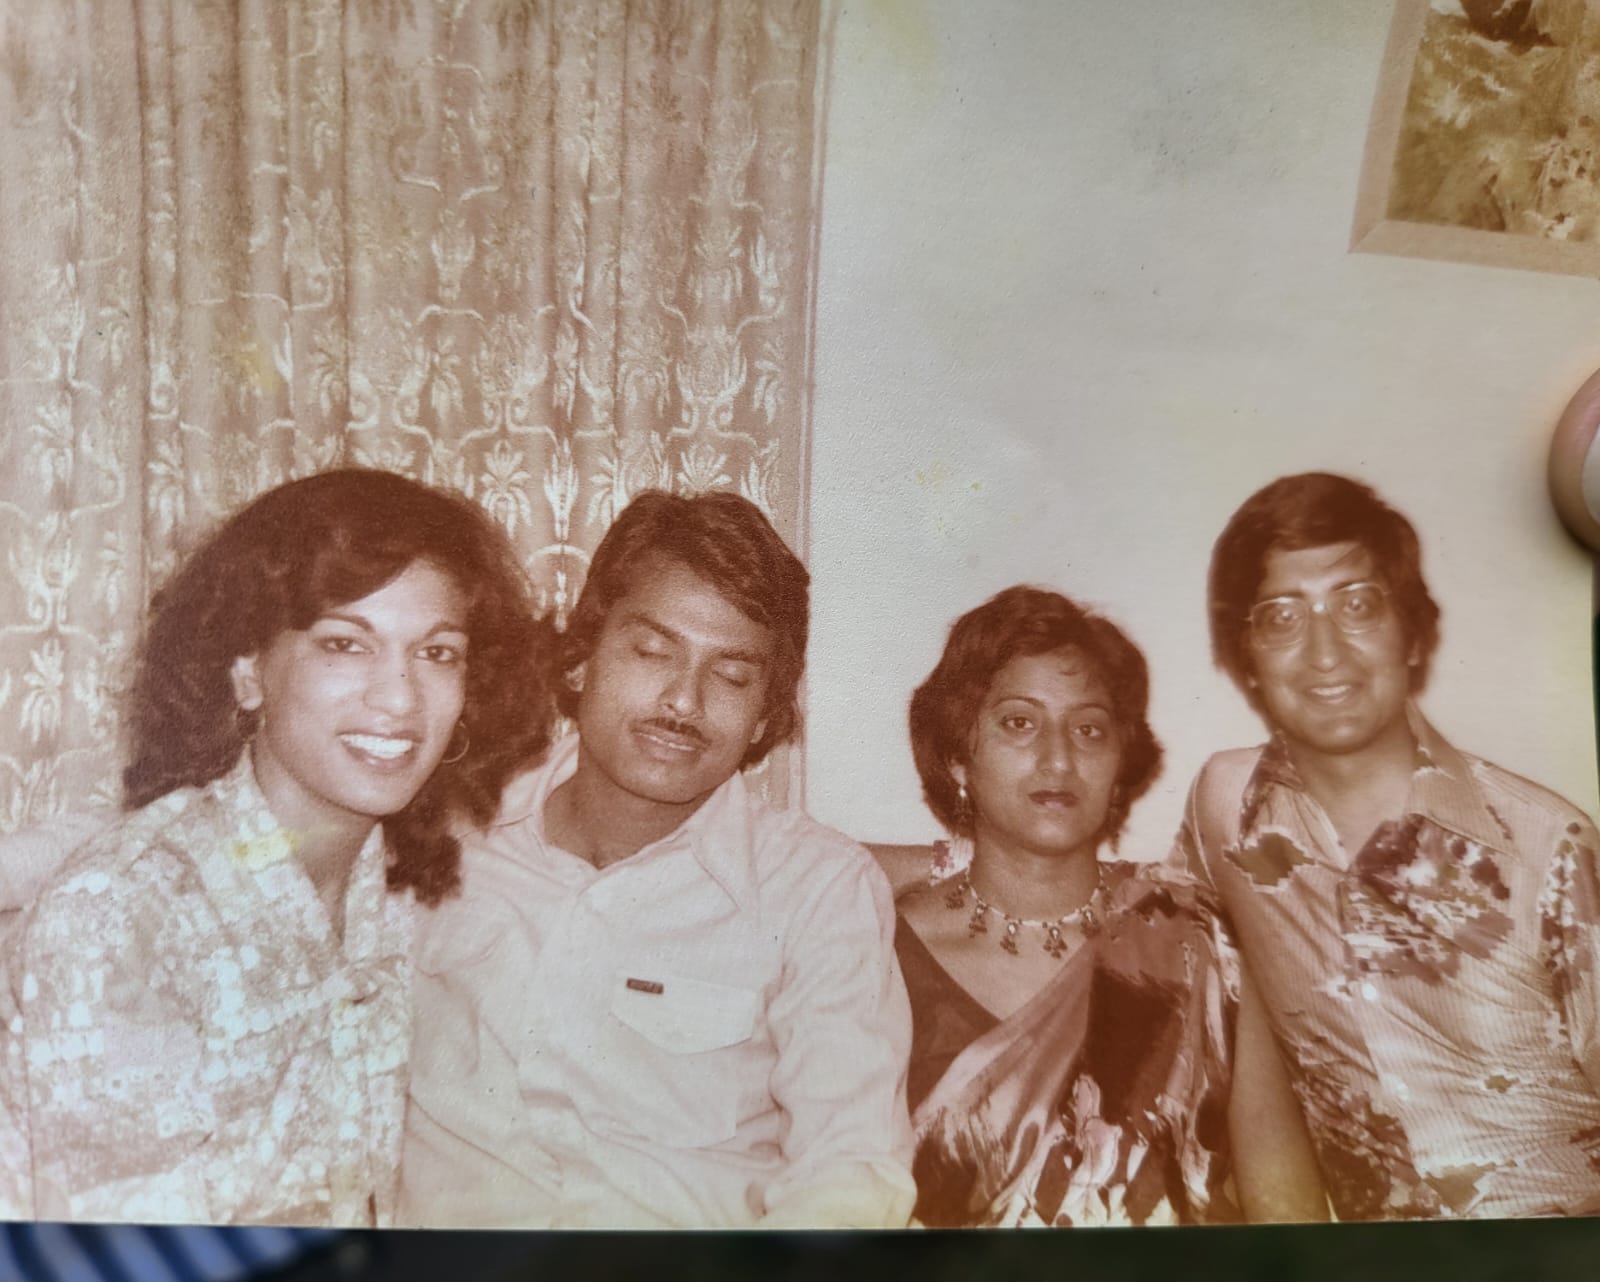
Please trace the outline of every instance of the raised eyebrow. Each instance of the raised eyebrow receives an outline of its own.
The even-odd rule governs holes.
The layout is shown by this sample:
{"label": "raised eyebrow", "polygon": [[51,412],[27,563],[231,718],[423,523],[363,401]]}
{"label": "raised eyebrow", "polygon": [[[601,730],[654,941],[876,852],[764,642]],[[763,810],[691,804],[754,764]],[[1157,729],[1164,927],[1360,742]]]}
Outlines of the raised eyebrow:
{"label": "raised eyebrow", "polygon": [[1022,703],[1035,708],[1041,708],[1045,706],[1043,701],[1028,695],[1017,693],[1003,693],[996,696],[989,701],[989,706],[996,707],[1004,703],[1013,702]]}
{"label": "raised eyebrow", "polygon": [[[377,630],[370,620],[360,614],[338,610],[330,610],[320,616],[315,622],[342,622],[358,628],[370,634]],[[451,619],[439,619],[422,636],[423,640],[431,639],[442,633],[458,633],[467,637],[467,627]]]}
{"label": "raised eyebrow", "polygon": [[333,621],[347,623],[369,631],[373,631],[373,625],[365,617],[353,612],[338,610],[328,610],[318,616],[315,622]]}
{"label": "raised eyebrow", "polygon": [[437,623],[423,636],[422,640],[427,641],[437,638],[442,634],[457,634],[464,640],[470,640],[470,635],[466,627],[449,620],[442,620]]}

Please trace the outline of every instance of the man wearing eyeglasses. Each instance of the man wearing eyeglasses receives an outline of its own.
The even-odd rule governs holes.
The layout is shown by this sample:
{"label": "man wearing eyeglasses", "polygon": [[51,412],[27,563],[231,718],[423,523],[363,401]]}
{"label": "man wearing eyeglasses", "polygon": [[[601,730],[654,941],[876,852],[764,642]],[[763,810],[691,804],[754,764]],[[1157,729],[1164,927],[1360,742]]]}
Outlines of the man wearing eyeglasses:
{"label": "man wearing eyeglasses", "polygon": [[1367,487],[1343,477],[1313,472],[1280,479],[1255,494],[1235,513],[1214,547],[1208,592],[1213,656],[1272,730],[1267,746],[1216,754],[1196,778],[1179,842],[1182,858],[1215,885],[1246,960],[1235,1070],[1240,1125],[1252,1125],[1248,1102],[1264,1075],[1288,1073],[1304,1113],[1304,1131],[1263,1116],[1293,1143],[1309,1136],[1333,1210],[1342,1220],[1595,1213],[1600,1207],[1600,894],[1595,881],[1595,825],[1561,797],[1446,742],[1416,707],[1439,637],[1439,612],[1426,587],[1415,529]]}

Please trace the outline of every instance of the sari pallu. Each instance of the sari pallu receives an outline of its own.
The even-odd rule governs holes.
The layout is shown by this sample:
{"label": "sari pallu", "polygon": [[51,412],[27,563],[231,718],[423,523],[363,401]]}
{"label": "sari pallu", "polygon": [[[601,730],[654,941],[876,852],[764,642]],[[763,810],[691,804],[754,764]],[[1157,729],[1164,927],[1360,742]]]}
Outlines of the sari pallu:
{"label": "sari pallu", "polygon": [[[1103,864],[1105,910],[1056,977],[1010,1018],[998,1021],[954,982],[902,920],[897,941],[914,1012],[913,1121],[918,1144],[913,1170],[918,1185],[917,1220],[929,1226],[1085,1225],[1232,1222],[1240,1218],[1231,1187],[1227,1111],[1238,986],[1236,958],[1223,940],[1210,902],[1199,887],[1141,865]],[[918,1073],[962,1027],[974,1034],[922,1098],[916,1099]]]}

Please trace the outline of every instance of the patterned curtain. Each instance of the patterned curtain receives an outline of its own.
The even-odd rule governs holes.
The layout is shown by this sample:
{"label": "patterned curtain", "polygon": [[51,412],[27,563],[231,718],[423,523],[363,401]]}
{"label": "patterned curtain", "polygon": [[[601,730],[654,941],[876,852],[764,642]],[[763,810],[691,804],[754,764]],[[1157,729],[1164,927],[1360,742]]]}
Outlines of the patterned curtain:
{"label": "patterned curtain", "polygon": [[[11,0],[0,6],[0,790],[0,832],[118,792],[117,704],[148,592],[217,517],[272,484],[343,462],[373,465],[463,489],[510,531],[551,610],[570,608],[592,549],[612,517],[642,487],[735,488],[761,505],[791,542],[798,536],[804,459],[819,12],[814,0]],[[781,800],[788,767],[779,765],[766,784]]]}

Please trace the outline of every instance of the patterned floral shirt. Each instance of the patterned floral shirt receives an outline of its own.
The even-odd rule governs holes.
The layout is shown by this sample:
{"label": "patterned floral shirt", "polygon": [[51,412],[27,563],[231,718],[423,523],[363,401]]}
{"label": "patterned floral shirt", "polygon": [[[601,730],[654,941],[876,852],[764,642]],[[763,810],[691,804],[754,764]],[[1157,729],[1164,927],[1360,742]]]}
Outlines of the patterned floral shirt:
{"label": "patterned floral shirt", "polygon": [[376,828],[357,858],[347,892],[343,943],[336,940],[322,902],[261,796],[246,757],[233,772],[203,789],[182,789],[131,815],[73,855],[42,893],[6,959],[5,1091],[11,1144],[31,1145],[32,1187],[13,1185],[8,1213],[52,1218],[364,1225],[387,1223],[392,1214],[409,1053],[411,900],[386,893],[382,834]]}
{"label": "patterned floral shirt", "polygon": [[1191,867],[1202,867],[1215,882],[1262,995],[1302,1105],[1335,1211],[1343,1219],[1590,1214],[1600,1210],[1600,995],[1594,963],[1600,944],[1594,824],[1571,805],[1537,785],[1451,747],[1412,709],[1417,761],[1405,812],[1380,826],[1353,859],[1346,853],[1324,811],[1303,787],[1283,745],[1217,755],[1197,778],[1179,843]]}

